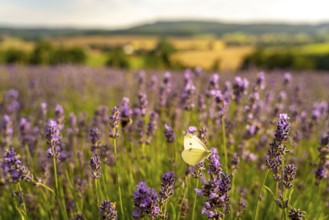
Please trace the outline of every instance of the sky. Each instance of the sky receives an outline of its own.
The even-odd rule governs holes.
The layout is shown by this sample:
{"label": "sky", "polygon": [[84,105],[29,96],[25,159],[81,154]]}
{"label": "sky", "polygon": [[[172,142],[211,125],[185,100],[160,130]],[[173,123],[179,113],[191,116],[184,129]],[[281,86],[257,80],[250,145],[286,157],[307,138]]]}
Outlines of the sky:
{"label": "sky", "polygon": [[329,0],[223,0],[0,0],[0,24],[4,25],[51,27],[107,28],[112,29],[125,28],[140,24],[163,20],[211,20],[229,22],[278,22],[301,23],[310,23],[329,22],[329,15],[328,11],[329,5]]}

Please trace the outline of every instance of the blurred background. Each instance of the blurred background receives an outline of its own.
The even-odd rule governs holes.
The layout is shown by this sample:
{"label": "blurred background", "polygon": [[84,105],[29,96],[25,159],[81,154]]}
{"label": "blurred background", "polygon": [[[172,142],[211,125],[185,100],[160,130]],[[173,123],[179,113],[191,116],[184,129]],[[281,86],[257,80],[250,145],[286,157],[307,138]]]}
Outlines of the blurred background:
{"label": "blurred background", "polygon": [[247,69],[282,70],[316,70],[325,71],[329,70],[329,15],[327,11],[329,2],[322,0],[305,1],[293,0],[188,0],[57,0],[50,1],[34,0],[14,0],[8,1],[0,0],[0,63],[5,64],[34,65],[49,65],[68,64],[87,65],[91,67],[110,67],[132,69],[169,69],[176,70],[199,67],[209,71],[223,71],[234,72]]}

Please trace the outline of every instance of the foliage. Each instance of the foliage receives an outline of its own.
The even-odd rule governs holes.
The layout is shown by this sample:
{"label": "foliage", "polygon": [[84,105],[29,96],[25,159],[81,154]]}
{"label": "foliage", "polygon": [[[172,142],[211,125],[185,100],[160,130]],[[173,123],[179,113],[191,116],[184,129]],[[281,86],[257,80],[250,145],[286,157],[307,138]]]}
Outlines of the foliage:
{"label": "foliage", "polygon": [[54,49],[55,49],[51,43],[46,41],[39,41],[35,46],[30,56],[30,63],[33,64],[43,65],[50,64],[54,54]]}
{"label": "foliage", "polygon": [[318,54],[314,55],[299,53],[298,51],[290,49],[273,50],[261,49],[256,49],[253,53],[245,57],[243,62],[241,68],[244,69],[251,67],[263,68],[268,70],[279,69],[306,70],[329,70],[328,62],[329,60],[329,54]]}
{"label": "foliage", "polygon": [[86,62],[87,56],[86,52],[83,48],[79,47],[66,48],[60,47],[55,49],[52,56],[50,60],[50,64],[82,64]]}
{"label": "foliage", "polygon": [[122,48],[115,48],[111,50],[110,50],[107,62],[106,63],[107,66],[111,67],[115,67],[122,68],[126,69],[130,67],[129,59],[128,55],[125,54]]}
{"label": "foliage", "polygon": [[28,58],[28,53],[26,51],[14,48],[9,48],[3,52],[3,59],[5,63],[12,64],[25,64],[28,62],[29,56]]}
{"label": "foliage", "polygon": [[172,57],[175,53],[177,51],[173,44],[167,39],[165,38],[161,38],[157,43],[157,44],[154,49],[147,52],[146,52],[145,56],[145,60],[144,64],[146,68],[158,68],[163,69],[167,68],[172,69],[180,69],[185,68],[183,64],[177,61],[173,61]]}

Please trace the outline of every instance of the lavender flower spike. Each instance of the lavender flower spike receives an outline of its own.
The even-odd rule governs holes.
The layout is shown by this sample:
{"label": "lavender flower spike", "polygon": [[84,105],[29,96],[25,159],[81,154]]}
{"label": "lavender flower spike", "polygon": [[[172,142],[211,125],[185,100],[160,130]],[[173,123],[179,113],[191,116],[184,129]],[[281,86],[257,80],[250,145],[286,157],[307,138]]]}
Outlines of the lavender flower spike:
{"label": "lavender flower spike", "polygon": [[134,193],[134,203],[135,207],[133,213],[133,217],[136,219],[140,219],[144,217],[146,214],[149,218],[153,219],[157,218],[160,213],[160,208],[158,204],[159,200],[157,194],[154,189],[150,189],[146,184],[145,182],[140,182],[136,187],[136,189]]}
{"label": "lavender flower spike", "polygon": [[116,209],[115,204],[109,201],[105,200],[101,203],[100,208],[100,212],[103,220],[117,220],[118,218]]}

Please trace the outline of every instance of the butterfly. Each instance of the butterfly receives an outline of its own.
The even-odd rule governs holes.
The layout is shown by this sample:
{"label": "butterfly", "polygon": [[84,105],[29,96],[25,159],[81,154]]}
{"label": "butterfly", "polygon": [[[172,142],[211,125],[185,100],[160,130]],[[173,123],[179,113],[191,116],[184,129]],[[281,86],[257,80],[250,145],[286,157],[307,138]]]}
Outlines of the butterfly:
{"label": "butterfly", "polygon": [[181,155],[183,159],[187,164],[191,165],[195,165],[197,164],[211,155],[213,153],[209,150],[208,150],[204,143],[196,136],[191,134],[186,134],[184,137],[184,150]]}

